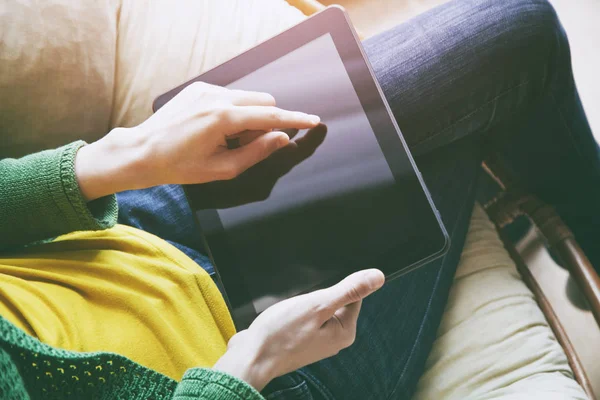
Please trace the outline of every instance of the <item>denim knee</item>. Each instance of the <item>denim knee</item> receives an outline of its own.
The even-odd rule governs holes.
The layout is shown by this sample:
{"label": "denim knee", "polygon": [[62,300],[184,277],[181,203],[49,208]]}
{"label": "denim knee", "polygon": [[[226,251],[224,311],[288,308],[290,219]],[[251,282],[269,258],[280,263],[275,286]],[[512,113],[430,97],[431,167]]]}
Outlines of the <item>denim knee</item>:
{"label": "denim knee", "polygon": [[[495,46],[503,46],[503,41],[508,46],[512,46],[510,57],[522,67],[523,79],[531,80],[538,89],[537,95],[545,95],[549,90],[556,89],[558,79],[563,83],[572,82],[571,58],[569,45],[567,36],[552,5],[546,0],[504,0],[500,2],[492,0],[484,2],[491,7],[497,8],[495,15],[495,29],[499,35],[495,42]],[[559,86],[564,89],[566,85]]]}
{"label": "denim knee", "polygon": [[414,18],[365,42],[365,48],[403,134],[414,154],[419,154],[461,138],[468,133],[488,133],[505,123],[524,117],[544,98],[550,88],[569,88],[572,78],[568,41],[554,10],[547,0],[453,0]]}

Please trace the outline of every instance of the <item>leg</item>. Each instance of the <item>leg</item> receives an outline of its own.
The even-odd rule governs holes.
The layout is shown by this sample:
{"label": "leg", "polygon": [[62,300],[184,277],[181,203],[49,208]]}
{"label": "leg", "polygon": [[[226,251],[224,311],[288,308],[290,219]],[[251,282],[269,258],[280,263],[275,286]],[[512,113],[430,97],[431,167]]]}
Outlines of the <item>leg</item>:
{"label": "leg", "polygon": [[[566,40],[552,7],[545,1],[451,1],[367,42],[365,48],[400,126],[415,154],[422,154],[417,160],[452,238],[452,248],[445,258],[388,284],[385,288],[366,300],[359,322],[358,335],[354,345],[336,356],[302,369],[293,375],[274,382],[267,390],[272,399],[286,398],[285,385],[307,383],[311,391],[305,398],[365,399],[410,398],[434,338],[464,241],[481,152],[480,140],[511,144],[526,153],[537,147],[525,147],[530,134],[544,139],[545,131],[534,128],[526,133],[515,128],[529,120],[530,128],[553,116],[535,112],[557,87],[564,89],[560,98],[572,129],[556,129],[556,134],[565,140],[572,131],[583,144],[593,142],[583,115],[579,109],[569,67],[560,74],[556,65],[570,62],[565,54]],[[535,151],[536,162],[557,161],[552,157],[561,149],[560,144],[551,151]],[[586,166],[569,162],[569,173],[589,175],[590,163]],[[594,144],[587,158],[597,160]],[[556,195],[549,184],[549,195]],[[597,178],[593,183],[600,188]]]}
{"label": "leg", "polygon": [[573,77],[568,39],[551,6],[545,0],[500,2],[472,1],[459,5],[451,2],[435,9],[396,29],[387,32],[364,44],[402,130],[415,155],[422,153],[468,134],[487,133],[491,146],[520,179],[522,184],[546,202],[555,206],[596,268],[600,272],[600,249],[596,244],[600,231],[600,215],[595,209],[600,200],[600,157],[598,145],[592,134],[579,98]]}

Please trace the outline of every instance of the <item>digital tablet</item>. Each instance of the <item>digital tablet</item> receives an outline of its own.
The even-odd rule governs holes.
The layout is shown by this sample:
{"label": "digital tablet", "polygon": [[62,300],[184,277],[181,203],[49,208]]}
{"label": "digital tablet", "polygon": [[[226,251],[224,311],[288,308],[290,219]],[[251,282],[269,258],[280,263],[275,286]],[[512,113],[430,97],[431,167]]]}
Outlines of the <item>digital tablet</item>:
{"label": "digital tablet", "polygon": [[449,245],[448,235],[407,147],[346,14],[342,8],[333,5],[297,25],[157,98],[153,106],[157,110],[191,82],[200,81],[235,89],[261,91],[272,94],[280,108],[319,115],[323,124],[309,131],[299,131],[293,139],[297,145],[285,147],[234,179],[184,187],[189,203],[198,223],[237,328],[244,329],[267,307],[286,298],[329,285],[358,270],[374,267],[381,269],[389,280],[428,262],[444,253]]}

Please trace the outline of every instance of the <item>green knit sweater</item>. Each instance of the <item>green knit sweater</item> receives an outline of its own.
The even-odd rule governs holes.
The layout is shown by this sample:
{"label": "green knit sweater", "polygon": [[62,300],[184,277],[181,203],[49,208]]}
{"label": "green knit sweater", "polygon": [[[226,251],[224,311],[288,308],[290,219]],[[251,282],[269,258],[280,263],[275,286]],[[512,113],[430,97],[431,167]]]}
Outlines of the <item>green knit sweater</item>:
{"label": "green knit sweater", "polygon": [[[177,399],[253,400],[263,398],[256,390],[246,383],[224,373],[204,368],[193,368],[187,371],[179,383],[157,372],[142,366],[118,354],[102,352],[82,353],[53,348],[28,335],[0,316],[0,400],[12,399]],[[85,142],[76,142],[58,149],[41,152],[18,159],[0,159],[0,252],[16,253],[20,247],[73,231],[105,229],[115,225],[117,217],[117,206],[115,195],[86,203],[81,194],[74,174],[74,159],[77,151]]]}

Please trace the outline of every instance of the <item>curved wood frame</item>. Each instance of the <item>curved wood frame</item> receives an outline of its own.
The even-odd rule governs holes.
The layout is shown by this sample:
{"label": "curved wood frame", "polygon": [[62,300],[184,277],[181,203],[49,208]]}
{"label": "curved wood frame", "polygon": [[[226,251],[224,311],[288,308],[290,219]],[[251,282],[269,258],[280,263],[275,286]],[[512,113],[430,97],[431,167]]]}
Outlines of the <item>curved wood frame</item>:
{"label": "curved wood frame", "polygon": [[545,315],[553,331],[566,354],[575,377],[591,400],[596,399],[589,379],[580,360],[561,323],[537,282],[512,244],[502,234],[500,229],[510,223],[518,216],[525,215],[533,222],[545,240],[549,249],[557,258],[561,264],[568,269],[586,298],[596,321],[600,327],[600,278],[585,254],[575,240],[574,235],[562,220],[553,207],[544,203],[534,196],[523,191],[517,184],[517,180],[510,176],[497,159],[491,158],[483,163],[484,170],[494,179],[503,190],[498,196],[485,206],[486,211],[491,219],[495,224],[506,247],[515,262],[524,281],[534,294],[540,308]]}

